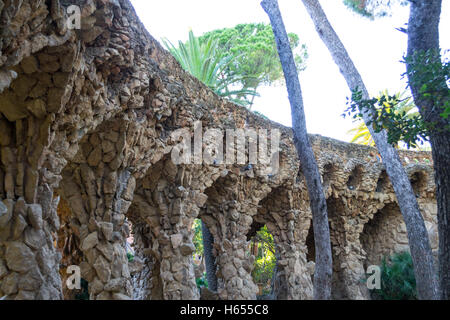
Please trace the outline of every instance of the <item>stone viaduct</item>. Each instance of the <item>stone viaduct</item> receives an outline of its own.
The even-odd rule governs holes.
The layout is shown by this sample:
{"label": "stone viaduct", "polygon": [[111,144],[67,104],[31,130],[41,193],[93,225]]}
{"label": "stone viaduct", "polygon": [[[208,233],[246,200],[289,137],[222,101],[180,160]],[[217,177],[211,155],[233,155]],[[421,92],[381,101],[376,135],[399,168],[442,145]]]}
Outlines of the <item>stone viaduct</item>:
{"label": "stone viaduct", "polygon": [[[311,299],[314,267],[314,244],[308,195],[289,129],[260,117],[217,96],[197,80],[184,72],[172,56],[146,31],[128,0],[0,0],[0,296],[9,299],[64,299],[72,295],[65,288],[66,268],[70,265],[80,265],[83,278],[88,282],[90,299],[200,299],[194,278],[192,233],[191,226],[195,218],[201,218],[214,236],[219,299],[255,299],[257,289],[251,277],[254,258],[248,250],[248,240],[259,227],[266,225],[276,241],[277,271],[274,299]],[[323,179],[329,211],[334,265],[333,297],[337,299],[365,299],[367,293],[360,280],[369,264],[379,263],[382,255],[408,249],[406,231],[389,180],[374,148],[346,143],[319,136],[310,136]],[[279,171],[275,175],[267,174],[267,165],[207,164],[173,164],[170,155],[175,142],[170,134],[180,128],[191,128],[197,120],[205,128],[231,129],[248,128],[278,129],[281,133]],[[400,152],[413,184],[428,228],[433,249],[437,249],[435,188],[430,154],[423,152]],[[74,4],[81,8],[81,29],[68,29],[68,7]],[[132,229],[137,259],[129,264],[126,253],[126,241]]]}

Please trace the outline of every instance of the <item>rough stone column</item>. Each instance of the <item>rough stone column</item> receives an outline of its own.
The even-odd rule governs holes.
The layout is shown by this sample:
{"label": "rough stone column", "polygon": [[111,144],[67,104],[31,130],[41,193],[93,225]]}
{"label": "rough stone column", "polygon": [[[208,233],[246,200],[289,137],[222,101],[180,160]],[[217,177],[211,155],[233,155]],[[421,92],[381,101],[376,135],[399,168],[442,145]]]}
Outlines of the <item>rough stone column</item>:
{"label": "rough stone column", "polygon": [[83,164],[69,176],[64,172],[64,177],[61,183],[62,195],[68,202],[76,218],[72,222],[71,227],[80,238],[80,248],[84,255],[83,261],[80,265],[83,277],[89,282],[90,299],[126,299],[132,297],[132,289],[126,250],[126,239],[129,235],[129,227],[125,215],[131,202],[135,184],[134,178],[129,171],[125,170],[117,172],[104,167],[100,171],[98,166],[96,172],[88,164]]}
{"label": "rough stone column", "polygon": [[216,257],[219,299],[228,300],[255,300],[258,290],[252,279],[251,274],[255,258],[249,250],[249,240],[247,236],[253,222],[253,218],[257,214],[259,202],[271,191],[270,185],[259,182],[254,176],[255,168],[230,168],[230,172],[224,174],[209,188],[204,191],[208,199],[202,214],[201,219],[207,226],[214,238],[214,252]]}
{"label": "rough stone column", "polygon": [[338,257],[336,263],[340,269],[340,280],[344,289],[344,295],[342,298],[354,300],[365,300],[369,299],[369,293],[366,284],[361,282],[365,277],[365,271],[363,263],[364,259],[364,252],[361,244],[359,240],[359,233],[356,225],[349,220],[345,222],[344,227],[346,231],[345,238],[346,236],[346,243],[340,247],[335,249]]}
{"label": "rough stone column", "polygon": [[90,299],[128,299],[132,297],[132,288],[126,248],[126,242],[130,229],[126,217],[127,212],[133,198],[136,181],[135,177],[147,162],[141,158],[144,153],[141,149],[147,146],[140,126],[127,118],[119,117],[102,125],[97,132],[91,134],[82,140],[79,151],[71,162],[62,172],[61,190],[60,194],[69,205],[74,215],[70,226],[80,240],[80,248],[84,256],[81,265],[82,277],[89,282]]}
{"label": "rough stone column", "polygon": [[[146,236],[150,234],[150,228],[147,223],[140,221],[140,218],[134,216],[130,218],[133,228],[132,232],[134,239],[135,260],[137,257],[142,263],[142,268],[135,273],[132,278],[134,291],[133,292],[133,300],[162,300],[163,298],[161,278],[160,277],[160,267],[158,262],[152,255],[149,249],[151,240]],[[135,212],[132,207],[131,211]]]}
{"label": "rough stone column", "polygon": [[304,245],[300,244],[295,244],[283,243],[276,246],[277,256],[277,272],[275,276],[275,280],[273,292],[273,298],[277,300],[308,300],[313,298],[313,291],[311,277],[311,270],[309,270],[305,255],[306,249]]}
{"label": "rough stone column", "polygon": [[45,300],[62,299],[61,281],[58,273],[60,256],[54,245],[54,233],[59,224],[56,212],[57,199],[52,199],[53,195],[50,189],[44,190],[48,186],[44,184],[41,188],[40,200],[31,204],[27,203],[23,197],[19,197],[16,201],[9,199],[3,200],[0,205],[0,297],[6,297],[6,299],[27,300],[39,299]]}
{"label": "rough stone column", "polygon": [[229,300],[255,300],[258,289],[253,282],[251,275],[254,262],[254,257],[248,250],[249,242],[246,236],[252,223],[252,213],[256,215],[256,208],[245,207],[236,201],[230,201],[222,205],[222,210],[223,218],[219,220],[221,233],[217,238],[218,242],[217,258],[219,287],[218,291],[220,299]]}
{"label": "rough stone column", "polygon": [[329,198],[327,202],[330,212],[330,220],[331,240],[333,248],[334,281],[334,298],[339,299],[364,300],[369,299],[369,293],[366,285],[360,281],[365,277],[364,261],[365,259],[365,253],[360,242],[359,238],[365,224],[368,220],[371,213],[376,212],[378,207],[383,206],[382,203],[372,201],[358,202],[356,198],[352,200],[357,202],[357,206],[346,199],[338,198]]}
{"label": "rough stone column", "polygon": [[163,224],[163,229],[158,237],[154,239],[154,245],[159,244],[159,253],[161,258],[160,265],[160,276],[163,283],[164,299],[170,300],[177,299],[199,299],[199,293],[196,286],[194,268],[192,257],[195,247],[192,242],[192,234],[191,230],[193,222],[198,214],[198,205],[194,201],[198,201],[200,206],[206,201],[206,197],[187,190],[180,186],[173,190],[175,197],[171,203],[158,202],[159,207],[161,214],[167,216],[162,218]]}
{"label": "rough stone column", "polygon": [[199,299],[199,292],[196,285],[192,253],[196,250],[192,240],[192,225],[199,212],[199,208],[203,206],[207,198],[201,191],[211,184],[219,175],[217,168],[190,165],[178,167],[168,158],[162,160],[150,168],[145,178],[138,182],[136,193],[131,210],[133,216],[138,216],[150,226],[149,232],[145,236],[149,241],[143,251],[153,259],[152,272],[152,277],[157,279],[153,280],[152,297],[156,299],[172,300],[177,299]]}
{"label": "rough stone column", "polygon": [[273,299],[282,300],[305,300],[313,298],[313,291],[312,278],[313,272],[311,264],[308,264],[306,256],[307,249],[305,245],[311,220],[311,215],[309,207],[309,202],[303,196],[307,190],[302,190],[301,186],[295,184],[291,187],[285,186],[279,188],[275,188],[261,203],[258,209],[258,215],[253,218],[260,225],[266,225],[270,233],[274,238],[277,261],[276,273],[274,274],[272,296]]}
{"label": "rough stone column", "polygon": [[14,67],[17,78],[0,93],[0,200],[2,204],[0,210],[0,296],[9,299],[62,299],[61,280],[58,272],[60,256],[57,252],[54,243],[59,222],[56,212],[58,199],[53,197],[53,190],[59,180],[58,172],[64,164],[62,158],[47,150],[53,136],[52,125],[58,108],[67,97],[63,97],[67,92],[62,89],[68,82],[66,73],[53,82],[48,70],[50,63],[56,71],[61,69],[63,61],[68,62],[57,54],[52,55],[42,52],[34,56],[30,56],[24,59],[21,64]]}
{"label": "rough stone column", "polygon": [[208,287],[209,291],[213,292],[217,292],[217,278],[216,273],[217,269],[216,258],[214,255],[213,248],[214,238],[213,236],[204,222],[202,222],[202,231],[203,241],[204,255],[206,274],[208,283]]}

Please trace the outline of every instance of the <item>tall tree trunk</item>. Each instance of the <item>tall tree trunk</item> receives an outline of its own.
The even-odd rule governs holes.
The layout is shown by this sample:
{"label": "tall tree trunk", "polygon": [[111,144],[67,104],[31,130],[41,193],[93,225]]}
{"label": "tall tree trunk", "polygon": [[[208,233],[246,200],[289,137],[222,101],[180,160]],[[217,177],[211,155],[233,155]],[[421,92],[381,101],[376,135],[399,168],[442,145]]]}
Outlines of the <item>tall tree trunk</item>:
{"label": "tall tree trunk", "polygon": [[[387,133],[383,131],[379,133],[374,132],[372,126],[368,125],[371,134],[381,155],[383,161],[386,165],[386,170],[392,184],[397,197],[398,204],[406,225],[411,253],[413,261],[416,279],[418,295],[419,299],[438,299],[437,280],[434,272],[432,252],[428,236],[428,233],[410,182],[399,158],[397,151],[387,142]],[[360,90],[363,94],[363,99],[369,99],[370,96],[360,75],[343,44],[329,22],[320,4],[317,0],[302,0],[313,22],[320,37],[327,47],[335,62],[338,66],[348,85],[351,90]],[[366,112],[363,117],[366,124],[370,119],[370,115]]]}
{"label": "tall tree trunk", "polygon": [[204,252],[205,262],[206,273],[208,284],[208,289],[215,292],[217,291],[217,278],[216,273],[217,267],[215,262],[215,258],[213,254],[213,247],[214,239],[212,235],[207,227],[203,221],[202,223],[202,232]]}
{"label": "tall tree trunk", "polygon": [[[409,81],[415,103],[425,121],[436,123],[439,130],[430,131],[430,139],[435,171],[436,193],[438,208],[439,252],[439,276],[441,299],[450,299],[450,155],[450,132],[443,128],[449,125],[449,120],[439,116],[443,111],[442,107],[448,99],[448,92],[440,101],[435,99],[428,99],[421,94],[420,90],[427,81],[419,69],[415,68],[414,63],[409,63],[415,60],[415,54],[427,52],[434,55],[430,57],[441,64],[441,58],[439,52],[439,23],[441,11],[442,0],[423,0],[419,1],[411,1],[410,10],[410,17],[408,25],[408,53],[407,66]],[[438,85],[444,90],[448,90],[445,77],[441,76]]]}
{"label": "tall tree trunk", "polygon": [[291,108],[294,143],[299,156],[302,169],[306,182],[309,194],[313,221],[316,253],[316,260],[314,280],[314,298],[322,300],[331,299],[332,261],[332,257],[326,201],[321,182],[321,177],[307,133],[302,95],[300,83],[293,55],[285,28],[278,5],[277,0],[262,0],[261,5],[269,17],[275,37],[278,51],[284,74]]}

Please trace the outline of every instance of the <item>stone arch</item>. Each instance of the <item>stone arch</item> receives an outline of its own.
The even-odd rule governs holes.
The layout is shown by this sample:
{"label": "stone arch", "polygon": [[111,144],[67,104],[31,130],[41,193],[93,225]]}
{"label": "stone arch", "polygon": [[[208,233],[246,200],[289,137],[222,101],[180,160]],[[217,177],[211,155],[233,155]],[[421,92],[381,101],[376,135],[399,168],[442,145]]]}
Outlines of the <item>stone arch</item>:
{"label": "stone arch", "polygon": [[376,186],[375,192],[381,193],[385,193],[389,190],[386,190],[390,187],[390,183],[389,178],[385,169],[383,169],[379,174]]}
{"label": "stone arch", "polygon": [[[257,297],[258,300],[265,300],[274,299],[274,291],[280,291],[279,289],[273,290],[278,286],[274,283],[281,277],[276,277],[277,271],[276,265],[278,261],[276,251],[276,245],[270,247],[270,243],[262,242],[260,238],[258,237],[258,233],[265,228],[268,230],[268,234],[273,237],[272,233],[267,228],[266,224],[258,222],[255,218],[247,235],[247,240],[250,241],[250,245],[249,249],[251,254],[255,257],[255,260],[252,272],[252,280],[255,276],[254,272],[256,267],[258,266],[257,259],[260,254],[263,259],[265,259],[265,263],[264,266],[267,267],[267,258],[271,256],[272,254],[275,259],[275,267],[270,274],[266,273],[267,269],[264,269],[264,276],[269,275],[270,277],[263,277],[262,282],[253,281],[258,286],[259,290]],[[284,278],[281,283],[286,283]],[[268,287],[270,291],[267,292]],[[279,295],[276,296],[280,299]],[[284,287],[282,290],[285,291]]]}
{"label": "stone arch", "polygon": [[310,218],[309,203],[305,202],[298,193],[293,192],[290,186],[280,186],[274,188],[261,202],[258,209],[258,214],[254,217],[254,221],[260,225],[266,225],[274,239],[277,262],[276,272],[274,276],[274,282],[271,296],[273,299],[290,300],[301,299],[303,300],[312,298],[312,286],[310,270],[307,265],[306,254],[307,250],[305,243],[307,235],[305,230],[309,224]]}
{"label": "stone arch", "polygon": [[416,197],[420,197],[420,194],[424,192],[427,186],[428,175],[425,171],[419,170],[415,170],[409,173],[411,185],[413,189],[416,196]]}
{"label": "stone arch", "polygon": [[243,171],[238,168],[232,168],[227,172],[220,176],[210,187],[205,190],[208,199],[202,212],[201,217],[214,237],[214,244],[217,264],[218,292],[220,299],[256,299],[257,288],[252,280],[251,275],[254,259],[248,249],[247,234],[253,222],[253,218],[257,213],[257,207],[260,200],[270,191],[270,187],[261,183],[256,179],[250,178],[247,171]]}
{"label": "stone arch", "polygon": [[[142,270],[148,274],[136,276],[143,281],[147,281],[143,289],[147,291],[142,297],[146,299],[199,299],[199,293],[196,287],[192,257],[195,248],[192,242],[192,223],[197,218],[208,197],[202,191],[219,177],[220,171],[219,167],[211,167],[199,165],[175,165],[170,158],[170,154],[166,154],[160,160],[150,167],[144,176],[137,181],[134,199],[128,214],[135,220],[139,220],[134,231],[137,235],[140,258],[148,265]],[[150,275],[151,279],[142,279]]]}
{"label": "stone arch", "polygon": [[127,253],[127,240],[130,230],[127,218],[128,209],[133,199],[136,180],[151,164],[150,154],[158,156],[158,149],[152,152],[147,149],[152,139],[152,126],[139,120],[139,112],[129,111],[121,114],[101,124],[92,132],[83,137],[80,141],[78,151],[74,157],[68,163],[62,172],[62,178],[58,192],[70,205],[75,223],[71,228],[79,228],[76,232],[80,238],[80,248],[83,253],[83,261],[80,265],[83,277],[89,282],[89,293],[91,299],[130,299],[133,293]]}
{"label": "stone arch", "polygon": [[396,203],[390,203],[385,206],[375,213],[372,219],[365,224],[363,231],[360,235],[360,240],[365,253],[364,267],[366,268],[370,265],[379,265],[384,256],[389,256],[394,253],[409,250],[406,228],[399,208]]}
{"label": "stone arch", "polygon": [[246,235],[247,240],[249,240],[255,236],[260,229],[264,227],[265,224],[262,223],[255,220],[254,219],[251,225],[249,230]]}
{"label": "stone arch", "polygon": [[362,164],[357,164],[352,170],[349,175],[346,184],[348,189],[353,191],[354,190],[358,190],[359,187],[363,179],[364,168]]}
{"label": "stone arch", "polygon": [[332,181],[336,180],[335,179],[335,173],[336,173],[338,169],[335,164],[331,163],[327,163],[323,166],[322,171],[322,177],[324,190],[327,190],[330,185],[331,187]]}

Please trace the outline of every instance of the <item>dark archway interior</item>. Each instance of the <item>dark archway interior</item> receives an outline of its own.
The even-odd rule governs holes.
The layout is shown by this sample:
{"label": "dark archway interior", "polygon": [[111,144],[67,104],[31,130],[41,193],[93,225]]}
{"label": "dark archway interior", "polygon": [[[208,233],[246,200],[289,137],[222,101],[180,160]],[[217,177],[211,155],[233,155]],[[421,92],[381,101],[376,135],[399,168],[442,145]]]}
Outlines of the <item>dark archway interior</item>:
{"label": "dark archway interior", "polygon": [[[408,251],[408,242],[405,224],[399,208],[397,204],[392,203],[387,205],[376,213],[372,219],[365,224],[363,231],[360,235],[360,241],[363,249],[366,253],[366,258],[364,261],[363,265],[366,270],[369,265],[379,265],[384,257],[388,257],[395,252]],[[395,234],[392,230],[396,230]]]}
{"label": "dark archway interior", "polygon": [[310,262],[310,261],[315,262],[315,243],[313,226],[312,219],[311,222],[310,226],[306,240],[307,252],[307,261]]}
{"label": "dark archway interior", "polygon": [[363,169],[361,165],[357,165],[352,171],[348,179],[347,184],[348,189],[353,190],[357,190],[359,185],[360,184],[362,179]]}
{"label": "dark archway interior", "polygon": [[377,183],[376,190],[376,192],[381,193],[385,191],[389,183],[389,178],[386,172],[386,170],[382,170],[382,171],[379,176]]}
{"label": "dark archway interior", "polygon": [[420,171],[416,171],[418,172],[415,172],[411,175],[410,180],[412,187],[417,198],[418,197],[419,197],[422,190],[426,187],[427,177],[425,173]]}
{"label": "dark archway interior", "polygon": [[335,166],[331,163],[327,163],[323,168],[323,185],[324,187],[328,187],[333,179],[334,174],[336,170]]}

